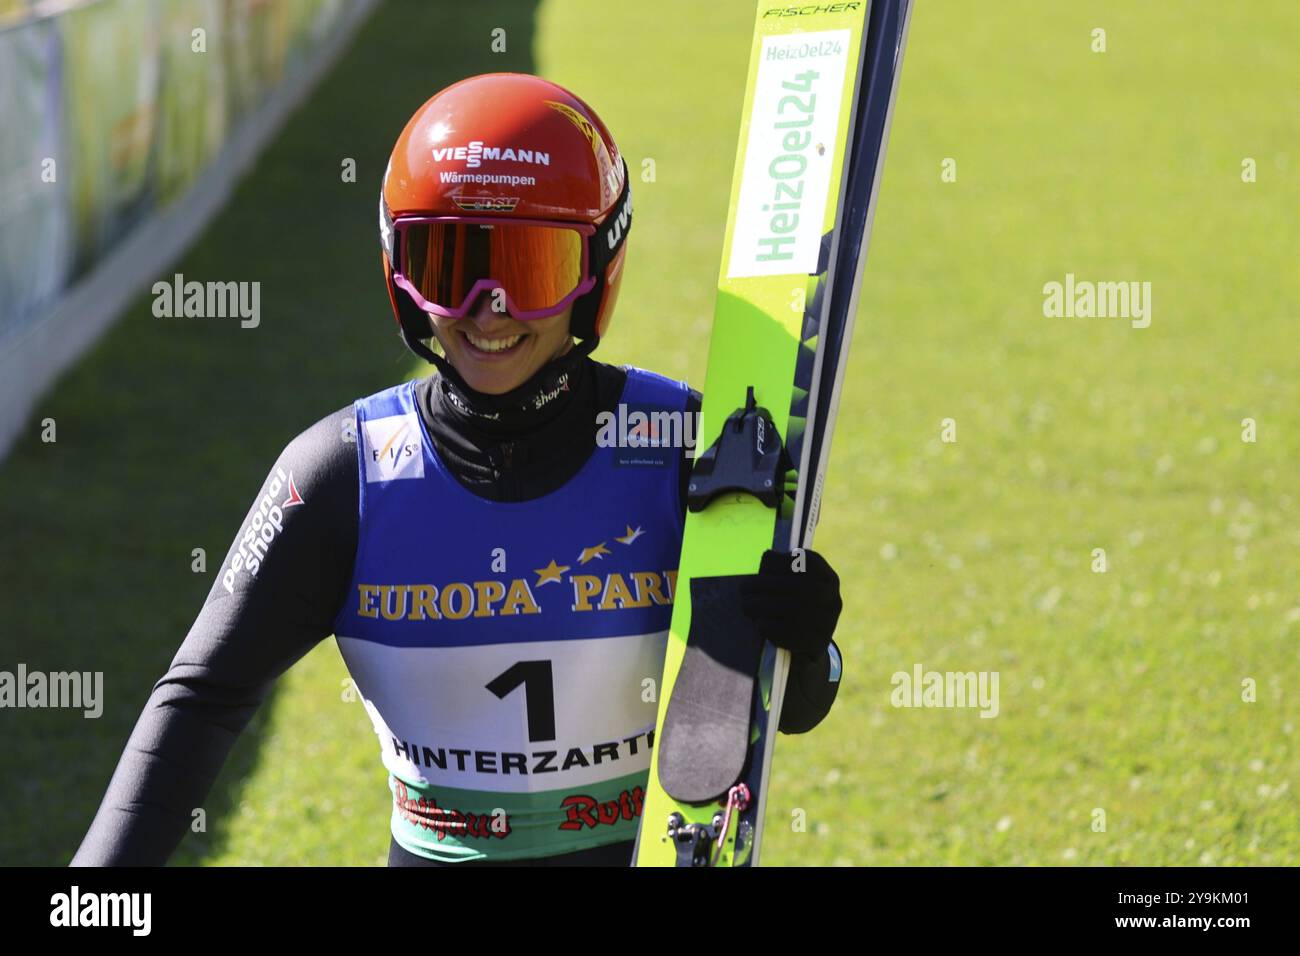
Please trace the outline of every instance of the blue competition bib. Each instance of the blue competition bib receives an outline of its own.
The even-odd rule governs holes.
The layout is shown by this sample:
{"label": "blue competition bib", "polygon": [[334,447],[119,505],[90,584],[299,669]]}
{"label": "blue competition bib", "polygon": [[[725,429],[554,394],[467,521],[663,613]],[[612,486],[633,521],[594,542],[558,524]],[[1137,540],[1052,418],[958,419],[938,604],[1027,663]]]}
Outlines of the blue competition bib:
{"label": "blue competition bib", "polygon": [[[392,833],[412,853],[443,860],[512,859],[552,855],[634,838],[646,781],[684,521],[679,500],[680,447],[598,447],[574,478],[560,490],[529,502],[499,503],[480,498],[461,485],[439,459],[416,408],[413,382],[356,402],[360,506],[358,549],[349,598],[334,623],[339,647],[374,724],[394,798]],[[687,386],[638,369],[630,369],[622,400],[627,409],[685,413]]]}

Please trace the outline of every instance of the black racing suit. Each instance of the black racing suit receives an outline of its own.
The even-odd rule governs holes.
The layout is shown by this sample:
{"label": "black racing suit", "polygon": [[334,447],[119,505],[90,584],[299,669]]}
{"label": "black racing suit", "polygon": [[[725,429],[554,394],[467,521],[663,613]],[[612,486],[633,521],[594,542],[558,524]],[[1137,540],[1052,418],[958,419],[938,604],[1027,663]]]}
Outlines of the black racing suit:
{"label": "black racing suit", "polygon": [[[256,575],[240,575],[232,594],[218,579],[165,676],[156,684],[125,748],[97,814],[73,860],[73,865],[161,865],[170,857],[190,825],[192,809],[202,804],[234,743],[279,675],[328,635],[347,593],[357,548],[359,495],[353,409],[351,404],[312,425],[286,445],[275,466],[293,476],[304,504],[285,511],[283,526]],[[420,412],[439,455],[466,488],[493,501],[523,501],[551,493],[574,476],[595,448],[597,413],[615,410],[626,378],[626,371],[579,355],[552,363],[529,383],[530,401],[490,402],[436,374],[417,383]],[[813,660],[794,658],[779,729],[790,734],[808,731],[828,713],[839,684],[831,679],[831,655],[825,653]],[[534,865],[630,863],[631,842],[535,861]],[[389,865],[431,864],[392,843]],[[699,410],[699,394],[692,393],[688,412]]]}

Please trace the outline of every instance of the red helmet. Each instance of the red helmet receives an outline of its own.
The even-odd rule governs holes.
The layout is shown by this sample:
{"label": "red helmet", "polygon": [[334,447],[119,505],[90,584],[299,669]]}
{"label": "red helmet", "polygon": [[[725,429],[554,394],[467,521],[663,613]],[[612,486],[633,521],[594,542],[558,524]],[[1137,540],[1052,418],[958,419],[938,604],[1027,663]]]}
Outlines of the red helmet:
{"label": "red helmet", "polygon": [[434,95],[409,120],[394,146],[380,193],[380,227],[385,279],[393,311],[406,344],[427,359],[434,355],[422,341],[431,335],[427,312],[451,316],[466,315],[482,291],[500,288],[512,316],[524,320],[555,314],[572,305],[570,330],[578,338],[596,340],[605,332],[616,301],[631,221],[630,178],[624,161],[604,124],[585,102],[559,85],[528,74],[498,73],[465,78]]}

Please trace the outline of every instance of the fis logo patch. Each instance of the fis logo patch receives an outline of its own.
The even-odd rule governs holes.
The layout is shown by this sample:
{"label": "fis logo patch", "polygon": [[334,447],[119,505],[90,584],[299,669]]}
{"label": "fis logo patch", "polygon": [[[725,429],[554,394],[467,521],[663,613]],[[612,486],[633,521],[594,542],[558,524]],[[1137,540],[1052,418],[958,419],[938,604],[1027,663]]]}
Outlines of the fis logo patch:
{"label": "fis logo patch", "polygon": [[364,421],[363,428],[366,481],[370,483],[424,477],[421,429],[417,413],[412,413]]}

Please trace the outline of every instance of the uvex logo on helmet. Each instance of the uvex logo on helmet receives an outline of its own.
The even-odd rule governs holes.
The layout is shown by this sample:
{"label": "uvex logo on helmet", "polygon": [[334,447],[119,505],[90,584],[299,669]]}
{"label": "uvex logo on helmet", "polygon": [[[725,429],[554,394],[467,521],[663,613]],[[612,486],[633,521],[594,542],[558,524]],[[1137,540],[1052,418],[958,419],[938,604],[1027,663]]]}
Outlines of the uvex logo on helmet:
{"label": "uvex logo on helmet", "polygon": [[486,146],[479,140],[473,140],[467,146],[445,147],[438,147],[431,150],[434,161],[442,162],[450,160],[464,161],[468,169],[480,167],[484,160],[499,161],[509,161],[548,166],[550,165],[550,153],[545,151],[512,147]]}
{"label": "uvex logo on helmet", "polygon": [[626,198],[618,212],[611,221],[607,237],[608,248],[612,251],[617,247],[629,222],[632,212],[632,197],[629,189]]}

